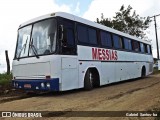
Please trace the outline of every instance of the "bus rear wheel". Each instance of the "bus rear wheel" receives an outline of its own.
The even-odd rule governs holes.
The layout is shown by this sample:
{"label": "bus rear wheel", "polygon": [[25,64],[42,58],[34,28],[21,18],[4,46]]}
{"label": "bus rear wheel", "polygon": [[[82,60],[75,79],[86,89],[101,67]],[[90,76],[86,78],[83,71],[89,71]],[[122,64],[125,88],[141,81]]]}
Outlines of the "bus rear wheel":
{"label": "bus rear wheel", "polygon": [[141,78],[144,78],[146,75],[146,70],[145,66],[143,66],[141,72]]}

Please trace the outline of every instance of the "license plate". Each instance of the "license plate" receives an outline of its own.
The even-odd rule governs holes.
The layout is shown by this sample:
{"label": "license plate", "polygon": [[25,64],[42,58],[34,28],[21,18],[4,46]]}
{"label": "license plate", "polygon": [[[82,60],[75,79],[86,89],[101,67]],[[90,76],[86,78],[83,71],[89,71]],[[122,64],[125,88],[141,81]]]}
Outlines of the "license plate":
{"label": "license plate", "polygon": [[29,84],[24,84],[24,88],[31,88],[31,85]]}

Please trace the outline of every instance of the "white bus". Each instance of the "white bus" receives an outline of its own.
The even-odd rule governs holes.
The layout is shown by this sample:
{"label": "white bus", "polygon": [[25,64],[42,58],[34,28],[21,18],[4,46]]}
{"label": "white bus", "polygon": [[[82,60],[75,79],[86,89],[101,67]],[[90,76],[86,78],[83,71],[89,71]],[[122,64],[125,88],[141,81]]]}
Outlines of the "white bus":
{"label": "white bus", "polygon": [[146,76],[152,73],[153,69],[153,59],[151,50],[151,46],[150,42],[145,41],[132,36],[88,20],[66,13],[60,12],[54,13],[39,17],[26,22],[20,25],[18,31],[17,43],[15,52],[15,56],[13,62],[13,79],[12,81],[14,88],[19,89],[37,91],[62,91],[74,89],[83,88],[89,90],[95,87],[112,83]]}

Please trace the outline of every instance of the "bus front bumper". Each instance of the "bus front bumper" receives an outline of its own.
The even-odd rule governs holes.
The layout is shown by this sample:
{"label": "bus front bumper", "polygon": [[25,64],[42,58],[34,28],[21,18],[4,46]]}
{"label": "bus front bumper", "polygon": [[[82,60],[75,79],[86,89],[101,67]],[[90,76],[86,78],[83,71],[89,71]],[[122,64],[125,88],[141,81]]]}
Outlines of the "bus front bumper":
{"label": "bus front bumper", "polygon": [[18,79],[12,80],[12,86],[16,89],[20,89],[30,91],[30,90],[33,91],[59,91],[59,80],[58,78],[55,78],[51,79]]}

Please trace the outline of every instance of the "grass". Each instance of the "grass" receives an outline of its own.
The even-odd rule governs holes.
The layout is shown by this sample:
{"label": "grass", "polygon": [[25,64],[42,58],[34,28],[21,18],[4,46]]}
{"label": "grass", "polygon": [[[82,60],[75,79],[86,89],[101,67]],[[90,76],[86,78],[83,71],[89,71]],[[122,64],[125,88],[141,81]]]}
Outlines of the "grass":
{"label": "grass", "polygon": [[160,70],[157,69],[159,68],[154,68],[153,70],[153,74],[160,74]]}
{"label": "grass", "polygon": [[11,83],[12,78],[12,74],[7,75],[6,73],[0,73],[0,85],[6,85]]}

